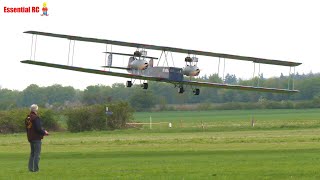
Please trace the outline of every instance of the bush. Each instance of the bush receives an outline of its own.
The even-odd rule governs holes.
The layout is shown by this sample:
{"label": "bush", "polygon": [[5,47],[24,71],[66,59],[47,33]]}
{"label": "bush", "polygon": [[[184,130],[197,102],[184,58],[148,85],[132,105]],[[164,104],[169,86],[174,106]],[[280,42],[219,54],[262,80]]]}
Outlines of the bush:
{"label": "bush", "polygon": [[41,115],[40,113],[39,115],[42,121],[42,125],[46,130],[50,130],[53,131],[58,130],[60,129],[57,119],[55,118],[55,114],[52,110],[46,109],[40,109],[40,111]]}
{"label": "bush", "polygon": [[112,129],[117,129],[129,127],[125,124],[128,122],[133,119],[133,113],[134,111],[132,107],[126,102],[119,102],[114,104],[108,105],[109,109],[113,114],[108,116],[107,119],[107,126]]}
{"label": "bush", "polygon": [[0,133],[13,133],[25,131],[25,125],[24,121],[28,113],[28,109],[12,109],[14,110],[5,111],[1,111],[0,114]]}
{"label": "bush", "polygon": [[206,103],[202,103],[198,105],[197,109],[201,111],[210,110],[211,108],[211,104],[207,102]]}
{"label": "bush", "polygon": [[[14,109],[6,111],[1,111],[0,114],[0,133],[10,133],[25,132],[25,119],[30,112],[27,108],[22,108],[24,109]],[[55,130],[59,129],[59,126],[57,122],[54,117],[54,112],[50,110],[40,108],[39,115],[42,121],[42,126],[46,129],[51,130]]]}
{"label": "bush", "polygon": [[106,120],[105,107],[102,105],[92,105],[94,106],[89,106],[76,108],[72,109],[67,109],[65,113],[68,119],[67,121],[68,129],[69,131],[74,132],[88,131],[95,130],[102,130],[106,129]]}

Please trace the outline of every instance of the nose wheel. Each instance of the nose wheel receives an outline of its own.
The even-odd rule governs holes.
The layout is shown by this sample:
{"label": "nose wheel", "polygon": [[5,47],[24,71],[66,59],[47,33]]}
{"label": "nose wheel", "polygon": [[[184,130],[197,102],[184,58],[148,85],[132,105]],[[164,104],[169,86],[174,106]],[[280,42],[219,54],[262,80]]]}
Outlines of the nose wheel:
{"label": "nose wheel", "polygon": [[181,87],[178,87],[178,93],[180,93],[180,94],[184,93],[184,89],[183,86],[179,86]]}
{"label": "nose wheel", "polygon": [[200,89],[197,89],[197,88],[193,90],[193,94],[195,95],[199,95],[200,93]]}
{"label": "nose wheel", "polygon": [[148,83],[143,83],[142,85],[143,89],[148,89]]}
{"label": "nose wheel", "polygon": [[132,85],[132,81],[127,81],[126,83],[126,87],[131,87]]}

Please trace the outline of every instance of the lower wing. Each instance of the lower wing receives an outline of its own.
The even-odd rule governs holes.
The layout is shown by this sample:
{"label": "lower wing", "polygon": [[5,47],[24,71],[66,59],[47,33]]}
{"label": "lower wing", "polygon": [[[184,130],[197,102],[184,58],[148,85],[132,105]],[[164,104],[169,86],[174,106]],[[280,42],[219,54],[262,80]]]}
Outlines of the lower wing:
{"label": "lower wing", "polygon": [[235,85],[216,83],[205,82],[191,81],[176,81],[170,80],[166,78],[155,77],[132,74],[122,73],[107,71],[92,69],[72,66],[68,66],[64,65],[50,63],[37,61],[28,60],[21,61],[21,63],[23,63],[36,65],[56,68],[76,71],[96,74],[121,77],[126,78],[128,78],[146,80],[162,82],[173,83],[172,84],[197,86],[208,87],[218,88],[231,89],[241,90],[254,91],[264,92],[279,93],[293,93],[300,92],[297,90],[282,89],[272,88],[261,87],[249,86]]}

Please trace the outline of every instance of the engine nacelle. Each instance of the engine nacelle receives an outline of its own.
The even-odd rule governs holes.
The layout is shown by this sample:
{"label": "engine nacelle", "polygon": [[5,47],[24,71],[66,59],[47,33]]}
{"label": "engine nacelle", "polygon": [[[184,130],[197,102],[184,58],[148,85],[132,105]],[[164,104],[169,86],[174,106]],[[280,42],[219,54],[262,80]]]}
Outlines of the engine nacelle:
{"label": "engine nacelle", "polygon": [[187,76],[198,76],[200,72],[200,70],[197,66],[193,65],[195,66],[187,66],[183,68],[183,74]]}
{"label": "engine nacelle", "polygon": [[130,68],[136,70],[143,70],[147,69],[149,64],[148,63],[146,60],[141,60],[133,58],[135,57],[130,57],[129,60],[128,68]]}

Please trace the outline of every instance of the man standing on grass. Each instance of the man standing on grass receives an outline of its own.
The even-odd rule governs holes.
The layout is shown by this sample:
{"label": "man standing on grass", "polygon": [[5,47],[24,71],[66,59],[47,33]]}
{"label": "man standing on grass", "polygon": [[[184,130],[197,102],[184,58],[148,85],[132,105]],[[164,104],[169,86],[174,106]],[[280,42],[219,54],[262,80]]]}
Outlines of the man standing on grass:
{"label": "man standing on grass", "polygon": [[31,150],[28,167],[30,172],[35,172],[39,171],[39,167],[38,165],[40,160],[41,146],[42,142],[41,141],[45,135],[50,135],[47,131],[42,128],[41,124],[41,120],[37,114],[38,112],[38,107],[36,104],[32,104],[30,108],[30,113],[25,120],[26,129],[27,133],[28,140],[30,144]]}

